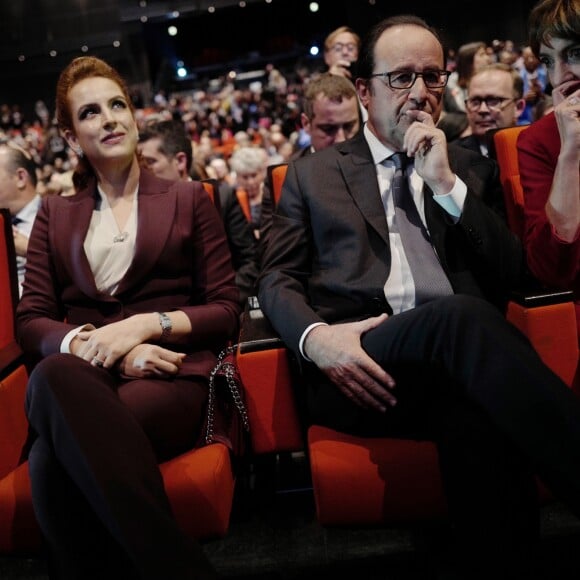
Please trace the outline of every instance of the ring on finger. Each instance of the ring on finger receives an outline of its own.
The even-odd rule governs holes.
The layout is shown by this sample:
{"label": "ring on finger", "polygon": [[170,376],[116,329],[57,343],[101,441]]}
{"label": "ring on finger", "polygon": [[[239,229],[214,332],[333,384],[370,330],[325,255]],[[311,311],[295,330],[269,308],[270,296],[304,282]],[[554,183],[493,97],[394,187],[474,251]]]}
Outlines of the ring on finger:
{"label": "ring on finger", "polygon": [[96,357],[93,357],[92,362],[93,365],[97,367],[102,368],[104,365],[104,361],[101,360]]}

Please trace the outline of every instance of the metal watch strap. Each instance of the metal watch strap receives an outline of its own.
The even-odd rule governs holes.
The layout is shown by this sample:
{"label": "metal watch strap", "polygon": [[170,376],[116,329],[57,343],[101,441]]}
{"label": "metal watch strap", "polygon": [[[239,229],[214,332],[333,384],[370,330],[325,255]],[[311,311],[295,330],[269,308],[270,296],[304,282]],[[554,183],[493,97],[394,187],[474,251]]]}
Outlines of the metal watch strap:
{"label": "metal watch strap", "polygon": [[171,320],[167,314],[163,312],[157,312],[162,331],[159,342],[166,342],[169,338],[172,332],[173,325]]}

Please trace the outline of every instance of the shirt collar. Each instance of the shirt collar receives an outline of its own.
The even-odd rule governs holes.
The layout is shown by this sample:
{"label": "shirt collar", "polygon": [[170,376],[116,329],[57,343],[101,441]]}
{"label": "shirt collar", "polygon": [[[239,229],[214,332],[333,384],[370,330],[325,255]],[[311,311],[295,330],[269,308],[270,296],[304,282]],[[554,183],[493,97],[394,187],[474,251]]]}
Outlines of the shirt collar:
{"label": "shirt collar", "polygon": [[363,130],[364,135],[371,152],[374,164],[377,165],[381,163],[386,159],[395,153],[395,151],[386,146],[371,132],[366,123],[365,124]]}
{"label": "shirt collar", "polygon": [[41,202],[41,196],[38,194],[36,194],[29,203],[28,203],[15,215],[22,221],[20,222],[28,223],[33,222]]}

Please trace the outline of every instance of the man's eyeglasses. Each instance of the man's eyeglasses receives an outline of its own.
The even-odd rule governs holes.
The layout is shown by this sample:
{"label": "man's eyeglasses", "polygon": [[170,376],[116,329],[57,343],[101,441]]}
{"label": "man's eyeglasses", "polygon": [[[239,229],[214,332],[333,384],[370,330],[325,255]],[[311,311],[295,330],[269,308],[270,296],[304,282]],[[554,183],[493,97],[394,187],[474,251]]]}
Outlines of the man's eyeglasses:
{"label": "man's eyeglasses", "polygon": [[338,53],[342,52],[345,48],[350,52],[354,52],[358,49],[357,44],[353,43],[345,43],[337,42],[331,46],[331,50]]}
{"label": "man's eyeglasses", "polygon": [[489,97],[473,97],[465,100],[465,104],[468,111],[473,112],[478,112],[484,102],[490,111],[499,111],[506,107],[510,103],[515,101],[517,99],[513,98],[491,96]]}
{"label": "man's eyeglasses", "polygon": [[422,77],[423,81],[428,88],[432,89],[446,87],[450,73],[451,72],[443,70],[433,70],[424,72],[406,71],[396,71],[371,74],[370,78],[379,77],[383,82],[387,81],[389,86],[394,89],[410,89],[414,84],[418,77]]}

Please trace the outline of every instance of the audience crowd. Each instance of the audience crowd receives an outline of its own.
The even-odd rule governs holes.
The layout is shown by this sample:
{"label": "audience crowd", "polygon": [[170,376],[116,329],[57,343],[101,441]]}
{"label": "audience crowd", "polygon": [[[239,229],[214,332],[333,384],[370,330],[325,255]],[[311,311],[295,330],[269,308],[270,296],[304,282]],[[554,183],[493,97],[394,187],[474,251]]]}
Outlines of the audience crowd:
{"label": "audience crowd", "polygon": [[[267,164],[289,160],[292,154],[310,144],[308,133],[303,130],[300,117],[304,92],[310,79],[318,76],[319,71],[302,68],[287,72],[268,66],[263,81],[254,82],[246,86],[238,86],[230,79],[224,78],[218,88],[199,89],[170,95],[160,92],[143,106],[144,98],[135,99],[139,130],[143,131],[151,121],[175,119],[182,121],[192,141],[193,151],[192,178],[218,177],[215,167],[216,158],[227,162],[227,174],[219,177],[235,185],[236,175],[228,163],[234,150],[246,146],[263,148],[266,153]],[[10,141],[25,149],[37,165],[38,182],[37,187],[39,195],[52,194],[69,195],[73,193],[72,173],[77,161],[75,153],[69,148],[57,129],[54,115],[45,102],[39,100],[31,114],[24,113],[20,105],[4,103],[0,107],[0,141]],[[456,86],[461,86],[461,93],[467,96],[468,78],[479,66],[497,62],[507,63],[523,78],[526,110],[518,121],[528,123],[543,115],[552,106],[545,81],[529,90],[527,85],[531,67],[536,67],[538,79],[546,79],[542,64],[530,62],[528,47],[518,47],[510,40],[494,40],[490,45],[480,41],[468,44],[478,46],[477,57],[468,67],[461,59],[467,45],[448,52],[447,68],[453,73],[448,85],[449,92]],[[443,127],[453,119],[453,137],[470,135],[463,99],[451,98],[446,100],[441,123]],[[459,79],[460,67],[471,71],[467,76],[464,71]]]}
{"label": "audience crowd", "polygon": [[[92,562],[85,548],[105,541],[97,576],[116,568],[126,577],[158,578],[168,565],[167,578],[217,578],[201,547],[183,534],[172,516],[158,464],[196,446],[217,353],[238,335],[241,313],[249,296],[257,296],[261,310],[299,363],[304,425],[313,423],[355,436],[409,438],[435,442],[463,578],[535,578],[539,523],[536,473],[554,495],[580,516],[580,405],[574,392],[540,358],[523,334],[516,333],[504,314],[508,297],[535,277],[540,284],[578,287],[578,120],[580,104],[576,21],[571,34],[555,26],[545,7],[562,1],[542,0],[532,13],[531,46],[476,39],[446,53],[437,32],[419,17],[402,14],[377,23],[363,38],[344,25],[327,35],[324,50],[325,70],[282,70],[266,65],[262,80],[243,84],[228,76],[210,86],[172,94],[161,90],[149,99],[134,95],[114,68],[92,55],[74,59],[59,77],[55,110],[40,99],[30,114],[17,104],[0,104],[0,206],[10,210],[21,272],[27,267],[15,323],[22,348],[36,362],[26,392],[26,414],[31,427],[28,453],[34,509],[47,546],[51,577],[86,577]],[[534,124],[518,144],[528,230],[521,241],[507,226],[501,186],[489,146],[490,130]],[[283,195],[277,201],[268,185],[268,166],[289,161]],[[87,260],[68,271],[71,243],[82,239]],[[222,220],[198,180],[216,180],[212,196]],[[75,530],[85,529],[92,541],[80,542]],[[118,461],[100,462],[104,450]],[[99,428],[84,429],[95,416]]]}

